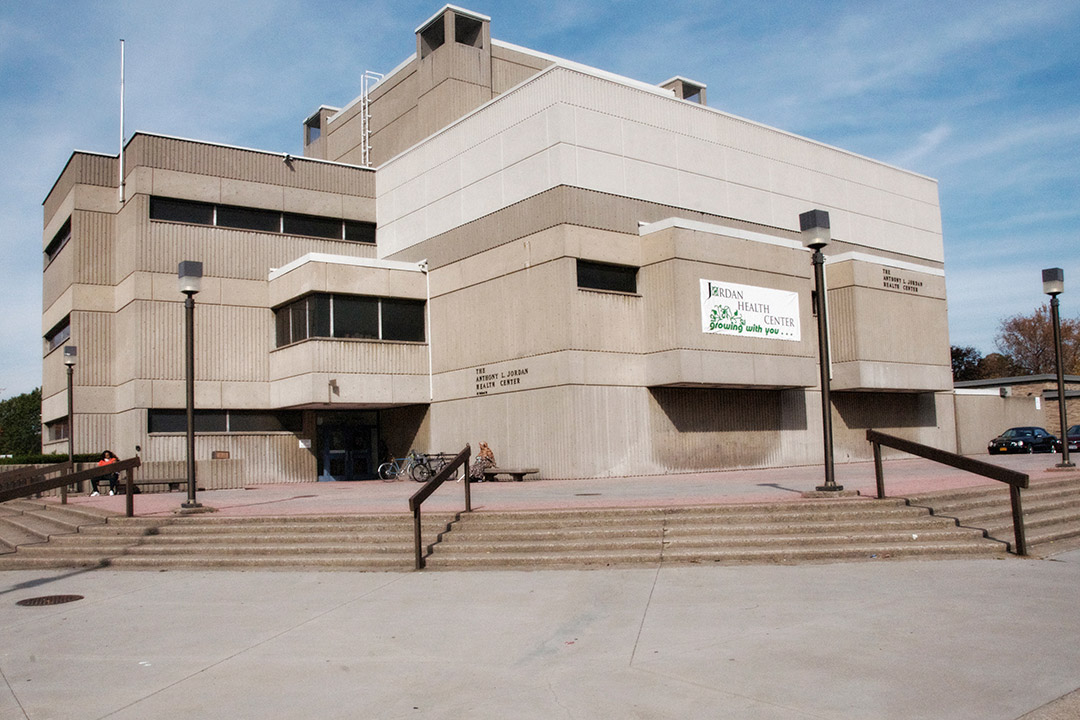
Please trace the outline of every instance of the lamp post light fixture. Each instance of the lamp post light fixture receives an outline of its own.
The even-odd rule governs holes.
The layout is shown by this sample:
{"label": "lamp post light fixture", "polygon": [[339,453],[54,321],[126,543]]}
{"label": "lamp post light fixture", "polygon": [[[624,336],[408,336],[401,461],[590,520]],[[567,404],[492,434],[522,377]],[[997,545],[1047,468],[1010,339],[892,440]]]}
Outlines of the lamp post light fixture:
{"label": "lamp post light fixture", "polygon": [[801,235],[804,245],[813,251],[812,259],[815,285],[814,301],[817,318],[822,414],[822,428],[824,452],[824,484],[815,488],[819,491],[837,492],[843,490],[843,485],[837,485],[835,479],[830,392],[830,363],[824,268],[825,259],[821,249],[831,241],[831,233],[829,215],[827,211],[814,209],[799,215]]}
{"label": "lamp post light fixture", "polygon": [[1059,268],[1051,268],[1042,270],[1043,292],[1051,297],[1050,303],[1052,319],[1058,394],[1059,415],[1061,432],[1062,450],[1062,462],[1056,465],[1060,468],[1070,468],[1075,466],[1069,459],[1067,413],[1062,356],[1058,295],[1064,291],[1063,269]]}
{"label": "lamp post light fixture", "polygon": [[[77,353],[77,347],[72,345],[65,345],[63,352],[63,362],[66,367],[67,381],[67,417],[69,472],[74,472],[73,451],[74,432],[73,413],[73,369],[76,363]],[[61,486],[62,503],[66,504],[66,494],[67,486]]]}
{"label": "lamp post light fixture", "polygon": [[184,304],[185,310],[185,324],[186,340],[185,345],[186,409],[187,471],[188,496],[186,501],[181,504],[183,509],[193,509],[202,507],[196,500],[195,444],[194,427],[194,295],[200,291],[203,268],[202,263],[197,261],[182,261],[178,267],[179,290],[186,296]]}
{"label": "lamp post light fixture", "polygon": [[74,472],[73,457],[73,369],[76,363],[77,353],[77,346],[68,345],[64,347],[63,354],[63,362],[66,367],[67,381],[67,401],[68,447],[69,463]]}

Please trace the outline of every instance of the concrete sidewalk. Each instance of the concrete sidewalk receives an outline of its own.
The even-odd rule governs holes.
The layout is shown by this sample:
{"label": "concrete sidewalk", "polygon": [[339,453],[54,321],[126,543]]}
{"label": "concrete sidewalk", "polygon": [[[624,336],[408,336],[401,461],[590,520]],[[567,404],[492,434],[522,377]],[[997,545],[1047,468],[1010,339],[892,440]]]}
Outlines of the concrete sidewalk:
{"label": "concrete sidewalk", "polygon": [[[751,567],[673,567],[592,571],[391,573],[247,572],[16,571],[0,572],[0,720],[195,718],[578,718],[666,718],[1014,720],[1080,687],[1080,615],[1076,611],[1080,551],[1051,560],[966,560]],[[17,607],[20,599],[59,594],[82,594],[83,600],[47,607]],[[1043,720],[1078,716],[1076,695],[1031,716]]]}
{"label": "concrete sidewalk", "polygon": [[[801,494],[824,482],[820,465],[791,468],[611,478],[483,483],[471,484],[472,502],[475,510],[530,510],[602,507],[650,507],[678,505],[789,501],[803,499]],[[205,491],[197,493],[197,501],[225,516],[409,513],[408,498],[422,486],[412,481],[391,482],[371,481],[347,483],[321,482],[281,485],[260,484],[254,477],[247,489]],[[969,486],[1001,484],[919,458],[903,458],[885,462],[886,494],[896,496]],[[1030,474],[1033,482],[1066,476],[1050,470],[1061,456],[1047,455],[986,456],[987,461]],[[867,497],[877,496],[873,462],[836,464],[836,482]],[[135,511],[138,516],[172,515],[186,498],[186,492],[145,493],[135,496]],[[461,511],[464,506],[464,483],[446,483],[424,504],[424,511]],[[125,497],[70,496],[71,504],[91,506],[123,513]]]}

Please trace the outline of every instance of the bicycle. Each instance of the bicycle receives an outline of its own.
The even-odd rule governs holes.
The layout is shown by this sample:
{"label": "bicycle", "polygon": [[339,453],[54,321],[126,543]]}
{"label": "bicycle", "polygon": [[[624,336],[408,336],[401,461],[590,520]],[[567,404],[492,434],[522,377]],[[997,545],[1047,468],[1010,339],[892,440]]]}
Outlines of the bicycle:
{"label": "bicycle", "polygon": [[428,454],[418,455],[417,460],[411,469],[411,475],[413,479],[419,482],[425,482],[448,465],[451,459],[444,454]]}
{"label": "bicycle", "polygon": [[380,478],[385,482],[392,482],[396,480],[403,480],[407,477],[411,477],[419,481],[424,481],[417,477],[416,469],[423,461],[421,460],[422,456],[412,449],[407,456],[403,458],[395,458],[379,466],[377,472]]}

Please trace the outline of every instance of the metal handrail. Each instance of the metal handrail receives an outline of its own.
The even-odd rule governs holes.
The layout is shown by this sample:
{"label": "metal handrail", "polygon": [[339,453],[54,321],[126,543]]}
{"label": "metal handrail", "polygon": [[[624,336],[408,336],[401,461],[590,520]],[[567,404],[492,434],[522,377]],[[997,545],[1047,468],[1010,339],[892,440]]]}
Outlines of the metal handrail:
{"label": "metal handrail", "polygon": [[127,459],[77,472],[68,472],[53,478],[48,478],[52,473],[71,468],[67,462],[55,466],[35,469],[32,473],[21,470],[0,475],[0,502],[27,496],[58,488],[65,488],[69,485],[115,473],[126,472],[127,495],[126,506],[126,517],[133,517],[133,469],[142,465],[139,457]]}
{"label": "metal handrail", "polygon": [[868,429],[866,435],[867,440],[872,444],[877,485],[877,497],[882,500],[885,496],[881,449],[882,445],[937,462],[968,472],[980,475],[1009,485],[1013,520],[1015,543],[1014,549],[1017,555],[1026,556],[1027,552],[1020,491],[1029,487],[1030,477],[1026,474],[894,436]]}
{"label": "metal handrail", "polygon": [[421,523],[421,504],[440,487],[445,480],[454,475],[459,467],[464,467],[465,491],[465,512],[472,512],[471,501],[470,484],[468,475],[469,461],[471,454],[471,447],[467,444],[461,452],[415,493],[409,498],[409,507],[413,514],[414,522],[415,569],[419,570],[424,568],[425,562],[422,550]]}

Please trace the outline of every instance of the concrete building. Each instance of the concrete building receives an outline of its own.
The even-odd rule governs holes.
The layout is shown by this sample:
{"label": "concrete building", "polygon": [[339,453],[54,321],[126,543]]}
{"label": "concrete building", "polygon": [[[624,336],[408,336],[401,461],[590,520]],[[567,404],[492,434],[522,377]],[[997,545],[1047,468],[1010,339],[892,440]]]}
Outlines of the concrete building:
{"label": "concrete building", "polygon": [[610,476],[820,463],[820,395],[810,253],[800,242],[799,214],[816,207],[830,212],[833,240],[826,251],[837,460],[869,457],[864,430],[873,427],[948,449],[956,448],[938,189],[932,179],[709,108],[705,84],[677,77],[657,87],[491,39],[489,17],[448,5],[416,29],[416,53],[383,77],[367,74],[359,98],[344,108],[321,107],[303,122],[304,157],[138,133],[121,157],[75,152],[45,201],[43,418],[46,450],[62,448],[69,426],[61,345],[78,345],[73,423],[77,453],[109,447],[125,458],[139,444],[148,476],[181,477],[184,454],[183,309],[175,269],[183,259],[204,262],[204,288],[196,298],[196,423],[200,486],[227,487],[255,481],[294,482],[372,477],[381,457],[410,450],[449,451],[487,440],[500,464],[538,466],[543,477]]}

